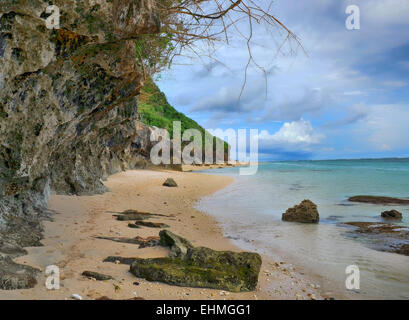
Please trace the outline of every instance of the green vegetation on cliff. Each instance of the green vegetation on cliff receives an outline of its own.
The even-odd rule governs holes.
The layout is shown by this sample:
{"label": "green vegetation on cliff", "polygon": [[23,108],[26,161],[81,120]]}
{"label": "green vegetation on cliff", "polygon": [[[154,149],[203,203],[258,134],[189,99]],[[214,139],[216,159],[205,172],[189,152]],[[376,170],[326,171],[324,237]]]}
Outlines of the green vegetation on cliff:
{"label": "green vegetation on cliff", "polygon": [[[148,79],[142,89],[138,98],[138,112],[140,115],[142,122],[149,126],[154,126],[168,130],[171,138],[173,137],[173,121],[181,121],[181,129],[182,135],[186,129],[195,129],[199,130],[203,138],[203,144],[205,141],[205,129],[196,122],[182,113],[177,111],[174,107],[169,104],[165,95],[157,86],[152,79]],[[226,142],[224,145],[226,153],[228,150],[228,145]],[[216,146],[216,137],[213,137],[213,145]]]}
{"label": "green vegetation on cliff", "polygon": [[182,113],[177,111],[174,107],[169,104],[165,95],[151,79],[148,79],[143,87],[139,96],[138,97],[138,112],[141,116],[141,121],[147,125],[167,129],[171,137],[173,136],[173,121],[180,121],[182,133],[188,129],[198,129],[202,134],[204,136],[205,129],[202,127],[195,121],[189,118]]}

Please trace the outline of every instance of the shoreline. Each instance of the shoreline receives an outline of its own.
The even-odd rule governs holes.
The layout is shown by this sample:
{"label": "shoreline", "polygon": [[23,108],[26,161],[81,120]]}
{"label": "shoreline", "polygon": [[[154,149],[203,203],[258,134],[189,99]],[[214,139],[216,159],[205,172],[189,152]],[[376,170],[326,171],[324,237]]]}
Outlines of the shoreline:
{"label": "shoreline", "polygon": [[[167,229],[188,239],[196,246],[204,246],[217,250],[244,251],[225,238],[215,218],[195,209],[194,205],[200,199],[228,186],[234,180],[230,177],[200,173],[160,170],[133,170],[111,175],[105,185],[111,190],[103,195],[85,196],[52,196],[49,202],[49,209],[55,212],[52,222],[44,221],[44,236],[41,247],[25,248],[29,254],[16,258],[16,262],[32,266],[41,270],[37,285],[31,289],[8,291],[0,290],[0,299],[71,299],[72,294],[78,294],[84,299],[97,299],[103,297],[114,299],[124,299],[139,298],[156,300],[167,299],[173,300],[180,299],[250,300],[257,299],[322,299],[319,288],[311,282],[313,277],[294,270],[294,266],[281,261],[274,261],[262,254],[263,261],[256,292],[231,293],[220,290],[178,287],[136,278],[130,273],[128,265],[101,262],[108,256],[116,256],[146,258],[167,256],[168,249],[161,247],[151,247],[140,249],[136,245],[94,238],[98,236],[116,237],[157,236],[161,229],[143,227],[139,229],[130,229],[125,222],[114,220],[113,213],[131,209],[167,215],[171,217],[155,217],[151,222],[162,222],[171,226]],[[45,286],[45,268],[50,265],[57,265],[60,269],[60,290],[47,290]],[[83,271],[94,271],[112,276],[115,280],[99,281],[91,280],[81,275]],[[169,177],[175,179],[179,186],[175,188],[162,187],[162,183]]]}

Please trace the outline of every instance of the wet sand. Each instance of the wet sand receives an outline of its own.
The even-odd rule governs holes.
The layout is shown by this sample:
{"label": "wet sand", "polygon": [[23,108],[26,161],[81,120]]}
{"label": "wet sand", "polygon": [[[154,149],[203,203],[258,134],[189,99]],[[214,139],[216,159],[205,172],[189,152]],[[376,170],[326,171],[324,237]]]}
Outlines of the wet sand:
{"label": "wet sand", "polygon": [[[107,256],[135,257],[144,258],[167,256],[168,249],[160,247],[138,249],[138,245],[114,242],[95,238],[99,236],[112,237],[142,237],[157,236],[160,229],[144,227],[137,229],[128,228],[128,222],[116,220],[112,214],[130,209],[167,215],[171,217],[156,217],[148,220],[154,222],[163,222],[170,226],[169,230],[188,239],[196,246],[205,246],[217,250],[243,251],[223,236],[222,232],[215,219],[193,208],[196,201],[229,185],[233,180],[229,177],[188,172],[141,170],[133,170],[112,175],[105,184],[111,190],[103,195],[87,196],[52,196],[49,202],[49,209],[55,212],[52,222],[44,222],[44,232],[43,247],[27,248],[28,255],[17,258],[16,262],[33,266],[41,270],[36,287],[24,290],[6,291],[0,290],[0,299],[72,299],[72,294],[78,294],[84,299],[97,299],[104,296],[113,299],[128,299],[139,297],[146,299],[321,299],[319,291],[311,277],[298,271],[296,267],[288,264],[280,259],[273,261],[264,256],[257,291],[245,293],[231,293],[220,290],[178,287],[139,279],[130,273],[128,265],[102,262]],[[45,286],[46,277],[45,272],[46,266],[57,265],[60,271],[60,290],[48,290]],[[81,276],[82,272],[88,270],[113,276],[114,280],[98,281]],[[170,176],[179,184],[177,188],[163,187],[162,183]]]}

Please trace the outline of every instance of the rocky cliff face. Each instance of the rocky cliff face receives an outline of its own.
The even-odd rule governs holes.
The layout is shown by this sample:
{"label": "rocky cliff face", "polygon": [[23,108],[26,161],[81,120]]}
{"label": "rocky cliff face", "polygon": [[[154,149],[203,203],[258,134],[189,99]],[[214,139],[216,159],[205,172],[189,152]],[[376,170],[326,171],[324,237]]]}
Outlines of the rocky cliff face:
{"label": "rocky cliff face", "polygon": [[[158,32],[159,22],[155,11],[154,0],[61,0],[51,1],[29,0],[2,0],[0,4],[0,254],[3,259],[0,264],[0,287],[24,287],[32,285],[32,279],[24,276],[26,269],[20,270],[13,264],[13,272],[5,271],[5,255],[11,256],[23,253],[22,246],[39,245],[41,227],[39,221],[47,216],[45,205],[50,192],[65,194],[85,194],[103,192],[105,188],[100,180],[115,172],[143,165],[149,150],[149,129],[136,122],[137,96],[143,80],[141,70],[136,63],[134,38],[142,34]],[[61,14],[60,29],[47,30],[45,23],[48,15],[45,8],[52,4],[58,6]]]}

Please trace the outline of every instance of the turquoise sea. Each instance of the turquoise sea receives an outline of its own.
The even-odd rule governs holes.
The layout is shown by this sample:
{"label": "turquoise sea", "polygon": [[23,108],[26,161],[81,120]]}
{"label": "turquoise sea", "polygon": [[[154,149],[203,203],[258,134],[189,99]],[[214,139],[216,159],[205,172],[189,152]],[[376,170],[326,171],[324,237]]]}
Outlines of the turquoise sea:
{"label": "turquoise sea", "polygon": [[[404,215],[403,222],[397,224],[409,227],[409,206],[387,206],[347,202],[348,197],[356,195],[374,195],[409,198],[409,159],[390,159],[368,160],[356,160],[270,162],[260,164],[257,174],[252,176],[239,176],[239,168],[229,168],[214,170],[211,174],[231,175],[235,178],[234,183],[213,195],[202,199],[197,205],[198,209],[215,216],[223,227],[225,234],[241,247],[275,257],[280,256],[316,276],[324,293],[340,297],[392,299],[409,299],[409,257],[393,253],[383,252],[373,249],[373,243],[362,237],[351,237],[341,222],[354,221],[381,221],[380,217],[381,211],[396,209]],[[315,225],[281,222],[281,214],[304,199],[310,199],[318,205],[320,216],[320,223]],[[352,292],[345,289],[345,268],[349,265],[358,265],[361,277],[360,290]]]}

